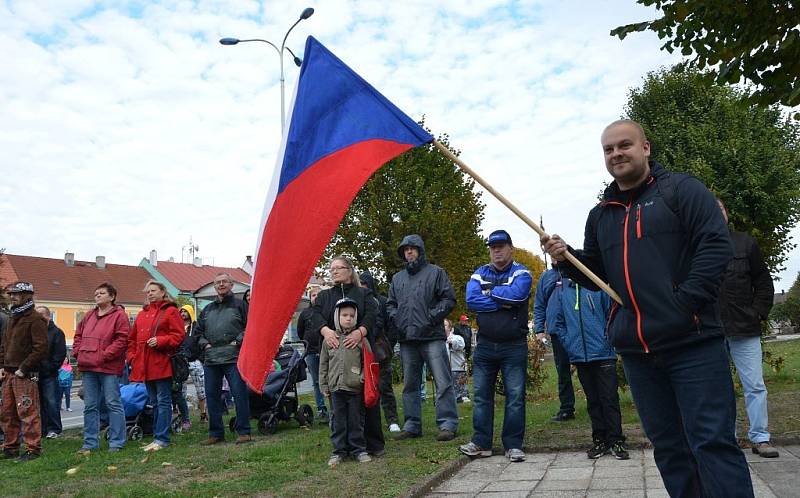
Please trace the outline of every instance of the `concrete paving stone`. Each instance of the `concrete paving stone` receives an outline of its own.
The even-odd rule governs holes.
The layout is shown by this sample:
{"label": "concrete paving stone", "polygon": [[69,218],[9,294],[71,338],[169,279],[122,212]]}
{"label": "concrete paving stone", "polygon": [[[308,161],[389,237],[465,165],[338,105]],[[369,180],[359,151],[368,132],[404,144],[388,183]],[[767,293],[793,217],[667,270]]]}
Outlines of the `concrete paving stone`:
{"label": "concrete paving stone", "polygon": [[497,466],[493,467],[474,467],[470,464],[468,464],[456,474],[461,478],[478,480],[485,479],[490,479],[500,475],[504,469],[504,467]]}
{"label": "concrete paving stone", "polygon": [[477,497],[482,498],[491,498],[489,497],[498,498],[525,498],[529,495],[529,491],[505,491],[503,492],[483,492],[477,495]]}
{"label": "concrete paving stone", "polygon": [[555,460],[557,455],[553,453],[526,453],[526,458],[525,463],[549,463]]}
{"label": "concrete paving stone", "polygon": [[784,452],[788,452],[790,453],[794,456],[798,458],[800,458],[800,445],[788,445],[786,446],[778,447],[779,453],[782,449]]}
{"label": "concrete paving stone", "polygon": [[646,489],[651,490],[665,489],[664,483],[660,476],[654,476],[650,477],[646,476],[644,481]]}
{"label": "concrete paving stone", "polygon": [[615,459],[611,456],[606,456],[596,460],[595,467],[642,467],[642,461],[638,459],[620,460]]}
{"label": "concrete paving stone", "polygon": [[630,477],[638,477],[640,478],[644,476],[644,467],[615,466],[613,467],[595,467],[593,478]]}
{"label": "concrete paving stone", "polygon": [[433,490],[434,492],[443,493],[476,493],[480,491],[489,484],[489,481],[454,480],[450,479]]}
{"label": "concrete paving stone", "polygon": [[589,490],[586,496],[588,498],[645,498],[645,490]]}
{"label": "concrete paving stone", "polygon": [[556,468],[550,467],[544,475],[544,479],[549,480],[561,481],[561,480],[584,479],[591,478],[594,469],[590,467],[588,468]]}
{"label": "concrete paving stone", "polygon": [[654,467],[645,467],[644,469],[644,473],[645,477],[659,477],[660,479],[660,472],[658,468]]}
{"label": "concrete paving stone", "polygon": [[546,470],[545,468],[524,467],[516,466],[508,466],[497,478],[502,481],[509,480],[540,480],[544,477]]}
{"label": "concrete paving stone", "polygon": [[529,495],[529,498],[585,498],[586,494],[586,491],[570,490],[552,490],[548,491],[535,491]]}
{"label": "concrete paving stone", "polygon": [[648,489],[646,492],[646,497],[649,498],[670,498],[668,492],[663,488],[659,490],[654,490]]}
{"label": "concrete paving stone", "polygon": [[775,494],[771,490],[769,487],[763,486],[754,486],[754,496],[758,498],[777,498]]}
{"label": "concrete paving stone", "polygon": [[586,457],[584,454],[582,459],[566,460],[556,460],[552,462],[549,468],[567,468],[590,467],[594,467],[595,461]]}
{"label": "concrete paving stone", "polygon": [[474,493],[446,493],[433,492],[424,496],[427,498],[473,498],[477,495]]}
{"label": "concrete paving stone", "polygon": [[587,490],[591,479],[589,478],[565,480],[549,480],[545,477],[535,489],[535,491],[562,490]]}
{"label": "concrete paving stone", "polygon": [[482,490],[482,493],[493,492],[516,491],[525,491],[530,492],[539,484],[539,480],[515,480],[513,481],[498,481],[490,484]]}
{"label": "concrete paving stone", "polygon": [[644,481],[640,475],[636,477],[599,478],[592,478],[590,485],[590,489],[595,490],[644,490]]}

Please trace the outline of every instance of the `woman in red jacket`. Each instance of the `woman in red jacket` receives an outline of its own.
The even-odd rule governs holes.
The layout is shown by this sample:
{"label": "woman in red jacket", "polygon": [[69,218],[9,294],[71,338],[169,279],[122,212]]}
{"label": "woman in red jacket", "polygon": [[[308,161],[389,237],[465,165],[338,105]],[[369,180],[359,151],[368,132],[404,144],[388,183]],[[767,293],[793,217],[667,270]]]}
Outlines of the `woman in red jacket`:
{"label": "woman in red jacket", "polygon": [[144,289],[148,302],[137,316],[128,339],[127,361],[131,367],[130,380],[134,382],[145,382],[151,402],[154,406],[154,441],[145,447],[143,451],[157,451],[169,445],[170,439],[169,433],[172,408],[171,401],[172,370],[170,357],[175,353],[185,336],[183,323],[176,304],[166,292],[166,287],[160,282],[149,280]]}
{"label": "woman in red jacket", "polygon": [[78,325],[73,342],[73,354],[77,361],[77,368],[82,374],[82,385],[84,393],[84,442],[79,452],[85,455],[99,448],[99,403],[102,396],[109,413],[109,424],[108,433],[109,451],[118,451],[123,447],[126,440],[125,416],[120,398],[119,379],[123,369],[130,326],[128,317],[123,307],[115,304],[117,292],[113,285],[105,282],[95,288],[94,298],[97,306],[86,314]]}

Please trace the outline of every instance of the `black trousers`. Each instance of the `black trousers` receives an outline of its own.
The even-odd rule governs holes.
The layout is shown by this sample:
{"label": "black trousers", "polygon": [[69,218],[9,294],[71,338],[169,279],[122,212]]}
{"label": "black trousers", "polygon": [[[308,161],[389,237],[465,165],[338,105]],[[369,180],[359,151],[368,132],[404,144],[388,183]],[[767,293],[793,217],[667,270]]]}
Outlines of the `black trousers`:
{"label": "black trousers", "polygon": [[331,393],[332,417],[332,429],[331,438],[333,449],[333,453],[345,457],[349,455],[355,456],[366,451],[366,442],[364,433],[365,413],[363,394],[339,390]]}
{"label": "black trousers", "polygon": [[390,357],[379,363],[380,370],[379,379],[380,403],[382,407],[387,426],[398,422],[397,407],[396,399],[394,394],[392,380],[392,359]]}
{"label": "black trousers", "polygon": [[576,363],[578,375],[587,399],[587,410],[591,420],[592,430],[592,437],[595,442],[604,442],[610,445],[616,442],[621,442],[625,440],[621,425],[621,416],[618,393],[618,385],[616,373],[616,360],[602,360],[588,363]]}
{"label": "black trousers", "polygon": [[558,335],[552,334],[550,336],[552,344],[555,364],[558,377],[558,392],[560,403],[560,412],[569,413],[574,413],[575,398],[570,365],[568,354],[560,342]]}

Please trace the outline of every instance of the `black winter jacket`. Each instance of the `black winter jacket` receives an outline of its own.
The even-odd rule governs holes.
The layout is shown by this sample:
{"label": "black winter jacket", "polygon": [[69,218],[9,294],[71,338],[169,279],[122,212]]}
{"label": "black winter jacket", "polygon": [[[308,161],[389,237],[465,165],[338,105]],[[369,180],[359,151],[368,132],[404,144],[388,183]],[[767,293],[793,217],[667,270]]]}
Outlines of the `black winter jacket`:
{"label": "black winter jacket", "polygon": [[63,331],[51,320],[48,325],[47,333],[48,345],[48,356],[40,363],[39,370],[39,374],[40,378],[57,377],[60,368],[66,356],[66,350],[65,335]]}
{"label": "black winter jacket", "polygon": [[396,334],[390,326],[387,309],[387,303],[388,299],[384,296],[378,293],[373,277],[370,271],[366,270],[360,274],[360,279],[363,284],[372,291],[377,301],[376,328],[376,337],[379,337],[384,334],[392,347],[392,349],[397,342]]}
{"label": "black winter jacket", "polygon": [[[607,334],[610,342],[619,353],[643,353],[656,352],[697,342],[723,333],[717,302],[718,291],[722,274],[733,254],[729,233],[715,198],[699,180],[687,175],[668,172],[655,162],[650,161],[651,176],[638,187],[629,191],[620,191],[614,181],[606,190],[602,201],[592,209],[587,220],[583,250],[569,250],[621,296],[623,306],[613,305],[609,315]],[[566,261],[561,267],[567,276],[589,289],[598,290],[597,286]]]}
{"label": "black winter jacket", "polygon": [[766,320],[772,306],[774,290],[772,279],[756,242],[748,233],[730,231],[734,249],[734,256],[727,266],[720,291],[719,303],[726,336],[761,336],[761,321]]}
{"label": "black winter jacket", "polygon": [[406,269],[393,275],[387,303],[387,310],[392,326],[396,329],[399,342],[446,340],[443,321],[455,306],[456,301],[453,289],[446,272],[438,266],[427,263],[424,244],[419,235],[407,235],[398,247],[398,254],[403,258],[403,248],[407,246],[418,247],[419,256],[415,263],[406,263]]}
{"label": "black winter jacket", "polygon": [[343,298],[348,298],[356,302],[357,308],[357,319],[356,328],[363,326],[367,329],[367,339],[373,347],[376,322],[377,305],[372,293],[369,289],[348,284],[339,284],[331,288],[323,290],[319,293],[312,307],[311,328],[306,330],[306,334],[315,333],[321,336],[321,330],[324,325],[336,331],[336,326],[334,322],[334,311],[336,303]]}
{"label": "black winter jacket", "polygon": [[308,345],[307,354],[320,354],[321,350],[322,337],[319,332],[319,329],[314,330],[312,321],[313,317],[313,310],[311,306],[302,310],[298,317],[297,328],[298,337],[301,340],[307,341]]}

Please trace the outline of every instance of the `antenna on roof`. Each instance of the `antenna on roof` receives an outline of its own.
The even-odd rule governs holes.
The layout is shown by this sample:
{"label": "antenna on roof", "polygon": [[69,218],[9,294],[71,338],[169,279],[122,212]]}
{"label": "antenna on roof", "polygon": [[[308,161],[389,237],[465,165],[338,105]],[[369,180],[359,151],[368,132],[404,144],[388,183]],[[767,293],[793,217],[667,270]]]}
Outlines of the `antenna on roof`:
{"label": "antenna on roof", "polygon": [[[190,263],[195,261],[195,254],[199,252],[199,245],[193,243],[191,235],[190,237],[188,248],[189,256]],[[181,262],[184,263],[184,252],[187,248],[187,246],[182,246],[182,255]]]}

